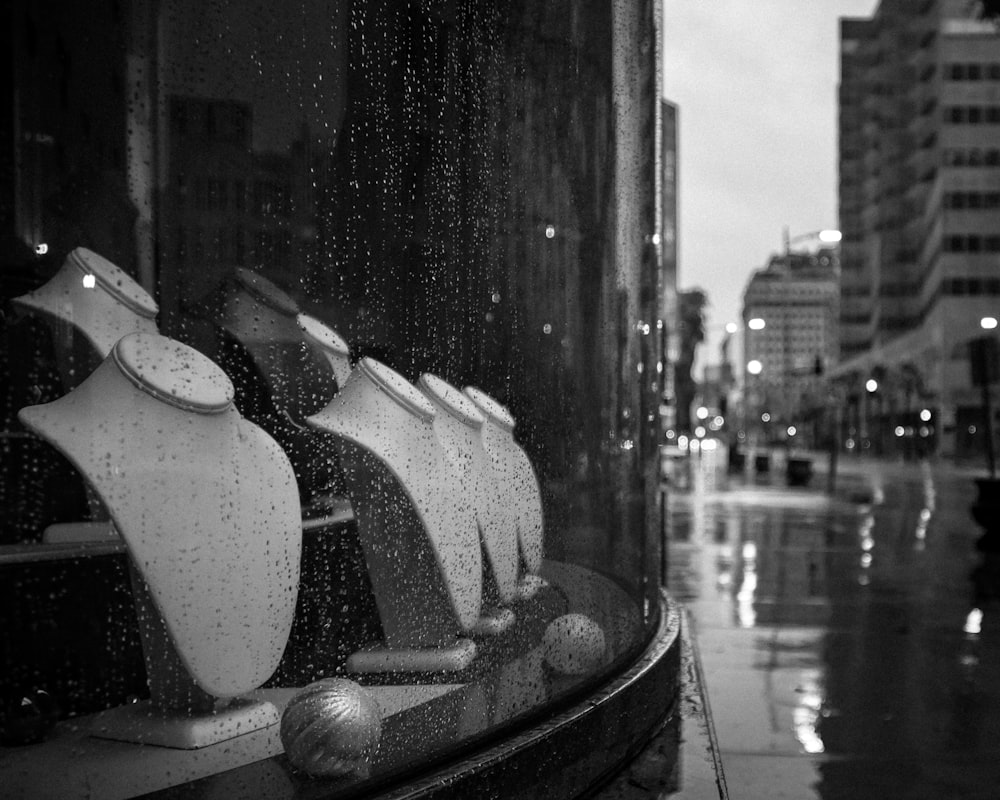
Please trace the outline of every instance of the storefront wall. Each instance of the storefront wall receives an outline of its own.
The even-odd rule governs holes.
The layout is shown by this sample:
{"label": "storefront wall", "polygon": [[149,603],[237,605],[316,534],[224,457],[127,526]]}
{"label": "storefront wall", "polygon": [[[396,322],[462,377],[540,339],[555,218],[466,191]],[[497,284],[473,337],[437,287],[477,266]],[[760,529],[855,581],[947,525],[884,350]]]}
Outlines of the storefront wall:
{"label": "storefront wall", "polygon": [[[96,780],[112,796],[132,796],[254,765],[263,796],[292,796],[308,783],[272,717],[239,717],[241,705],[269,705],[278,716],[301,687],[323,678],[344,677],[374,702],[367,721],[382,731],[375,749],[335,780],[337,797],[385,789],[473,742],[497,744],[514,727],[606,682],[634,661],[662,621],[656,414],[661,396],[657,189],[656,3],[306,2],[298,4],[132,0],[83,4],[54,1],[8,5],[13,71],[6,76],[3,180],[4,420],[0,538],[3,736],[13,755],[0,769],[27,797]],[[233,712],[237,730],[190,751],[191,719]],[[180,738],[149,747],[151,714],[180,719]]]}

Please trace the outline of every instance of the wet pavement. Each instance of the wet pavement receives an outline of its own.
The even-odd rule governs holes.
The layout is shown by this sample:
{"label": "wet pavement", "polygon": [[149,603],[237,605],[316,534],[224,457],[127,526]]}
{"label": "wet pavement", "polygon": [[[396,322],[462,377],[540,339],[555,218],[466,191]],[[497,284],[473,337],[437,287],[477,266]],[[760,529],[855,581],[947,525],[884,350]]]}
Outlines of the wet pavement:
{"label": "wet pavement", "polygon": [[751,474],[726,476],[724,450],[692,458],[688,489],[670,491],[668,587],[672,596],[686,605],[700,658],[729,794],[732,800],[833,798],[1000,798],[1000,601],[976,595],[970,576],[981,562],[974,543],[981,533],[968,512],[975,495],[973,472],[924,463],[894,464],[842,459],[833,496],[826,493],[825,457],[816,457],[817,472],[809,487],[787,487],[780,468],[761,479]]}

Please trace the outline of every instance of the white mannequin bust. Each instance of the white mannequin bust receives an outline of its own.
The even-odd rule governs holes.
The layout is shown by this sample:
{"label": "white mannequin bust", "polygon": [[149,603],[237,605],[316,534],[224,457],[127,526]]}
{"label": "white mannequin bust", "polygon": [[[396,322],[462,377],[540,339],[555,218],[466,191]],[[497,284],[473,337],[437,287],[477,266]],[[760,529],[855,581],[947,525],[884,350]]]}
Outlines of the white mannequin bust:
{"label": "white mannequin bust", "polygon": [[309,343],[299,323],[299,307],[294,299],[266,277],[246,268],[237,268],[223,298],[215,323],[246,350],[265,386],[269,401],[278,412],[286,414],[299,425],[306,417],[322,408],[336,390],[335,377],[330,359]]}
{"label": "white mannequin bust", "polygon": [[482,433],[483,446],[491,461],[494,475],[499,485],[507,507],[513,509],[516,517],[521,558],[529,575],[537,575],[541,568],[543,559],[543,514],[540,489],[534,470],[527,455],[513,438],[514,419],[504,406],[481,390],[473,387],[467,387],[463,390],[485,417]]}
{"label": "white mannequin bust", "polygon": [[328,362],[339,387],[343,386],[351,373],[352,367],[350,361],[349,348],[345,340],[333,330],[320,321],[308,315],[301,313],[296,316],[297,323],[307,343],[316,348]]}
{"label": "white mannequin bust", "polygon": [[277,342],[299,341],[301,337],[295,321],[300,309],[295,300],[270,280],[250,269],[238,268],[234,271],[233,292],[227,295],[218,322],[245,345],[263,344],[267,345]]}
{"label": "white mannequin bust", "polygon": [[[330,355],[311,341],[302,326],[297,303],[291,296],[265,277],[248,269],[238,268],[224,287],[214,321],[222,335],[217,360],[233,381],[236,390],[235,403],[240,412],[276,439],[291,461],[299,481],[304,515],[310,518],[324,515],[324,499],[341,486],[339,472],[328,456],[329,447],[305,423],[306,417],[324,408],[341,385]],[[315,319],[308,327],[319,336],[322,323]],[[324,341],[339,338],[331,331]]]}
{"label": "white mannequin bust", "polygon": [[[290,632],[296,602],[301,542],[300,508],[294,474],[286,455],[264,431],[241,417],[232,404],[233,386],[218,366],[192,348],[157,334],[135,333],[122,338],[96,371],[71,393],[51,403],[22,409],[19,416],[24,426],[47,440],[70,460],[99,495],[126,544],[131,563],[154,710],[170,716],[198,716],[213,698],[236,698],[260,686],[276,669]],[[147,730],[138,738],[181,747],[205,745],[202,733],[182,732],[179,741],[159,741]],[[276,713],[267,712],[263,724],[274,723]],[[241,718],[235,728],[243,726],[253,723]]]}
{"label": "white mannequin bust", "polygon": [[434,434],[435,407],[404,377],[372,358],[362,358],[331,404],[307,420],[310,425],[335,434],[385,637],[385,648],[353,655],[347,666],[356,671],[459,669],[467,665],[476,651],[469,640],[456,640],[456,633],[473,631],[481,610],[482,559],[474,505],[462,495],[460,484]]}
{"label": "white mannequin bust", "polygon": [[85,248],[77,248],[68,255],[59,271],[42,287],[12,300],[18,305],[71,325],[82,334],[95,350],[101,359],[107,357],[118,340],[127,333],[138,332],[156,333],[157,305],[150,295],[129,275],[108,260]]}
{"label": "white mannequin bust", "polygon": [[485,554],[499,603],[508,604],[517,599],[518,567],[517,521],[498,489],[489,459],[483,447],[481,430],[485,419],[474,403],[459,390],[438,377],[426,373],[418,380],[418,386],[434,404],[437,410],[433,425],[439,441],[460,477],[462,494],[473,502]]}

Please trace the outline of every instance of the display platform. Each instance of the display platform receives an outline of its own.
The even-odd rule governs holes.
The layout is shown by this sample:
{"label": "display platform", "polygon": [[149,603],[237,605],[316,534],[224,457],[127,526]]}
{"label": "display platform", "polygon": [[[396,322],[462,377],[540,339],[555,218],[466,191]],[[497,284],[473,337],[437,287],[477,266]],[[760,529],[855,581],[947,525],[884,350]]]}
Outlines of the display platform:
{"label": "display platform", "polygon": [[[657,636],[642,651],[639,628],[620,609],[630,599],[613,581],[576,565],[545,561],[542,572],[549,585],[532,602],[534,612],[522,614],[508,638],[489,644],[471,668],[433,683],[424,676],[395,675],[395,682],[368,685],[383,718],[382,741],[368,772],[334,780],[315,780],[293,769],[283,752],[277,725],[194,751],[112,741],[90,735],[98,714],[60,722],[54,734],[44,743],[6,750],[0,760],[0,782],[9,798],[100,797],[110,800],[140,796],[167,798],[273,798],[386,796],[391,797],[572,797],[617,770],[657,732],[676,705],[680,664],[680,618],[677,607],[663,595]],[[600,623],[609,646],[599,656],[638,648],[640,655],[628,663],[593,661],[591,675],[560,673],[545,634],[552,621],[572,611],[585,612]],[[263,689],[256,694],[283,710],[297,688]],[[457,746],[470,757],[449,762]],[[588,607],[579,606],[580,598],[590,598]],[[594,675],[606,675],[595,687]]]}

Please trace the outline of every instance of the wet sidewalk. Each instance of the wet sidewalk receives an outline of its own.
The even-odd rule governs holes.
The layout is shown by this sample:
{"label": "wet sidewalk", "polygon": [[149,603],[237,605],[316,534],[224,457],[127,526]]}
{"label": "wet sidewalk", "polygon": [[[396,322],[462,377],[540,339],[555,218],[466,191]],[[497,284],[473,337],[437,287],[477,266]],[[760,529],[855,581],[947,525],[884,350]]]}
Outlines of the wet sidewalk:
{"label": "wet sidewalk", "polygon": [[784,473],[776,469],[760,484],[753,475],[726,476],[724,450],[692,460],[689,490],[670,492],[668,539],[670,593],[687,607],[700,656],[730,797],[734,800],[832,798],[1000,798],[1000,607],[977,601],[969,575],[981,561],[974,544],[981,532],[968,513],[975,491],[970,472],[923,464],[884,464],[846,460],[839,465],[835,494],[826,495],[825,458],[816,458],[817,473],[808,488],[785,486]]}

